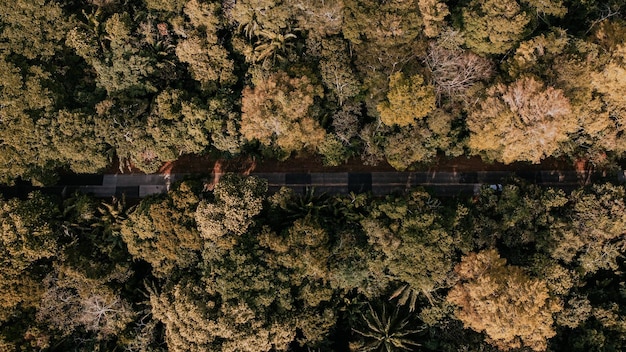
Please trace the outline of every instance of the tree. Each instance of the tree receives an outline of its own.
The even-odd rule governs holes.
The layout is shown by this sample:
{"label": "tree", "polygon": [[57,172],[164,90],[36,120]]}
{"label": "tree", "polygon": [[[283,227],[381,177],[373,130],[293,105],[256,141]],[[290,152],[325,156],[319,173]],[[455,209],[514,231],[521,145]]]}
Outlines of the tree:
{"label": "tree", "polygon": [[286,351],[300,330],[301,334],[297,342],[313,347],[322,342],[337,319],[332,302],[333,292],[328,283],[329,233],[311,218],[296,220],[292,226],[279,233],[273,231],[266,218],[257,216],[262,213],[267,183],[259,179],[230,174],[222,177],[214,191],[214,199],[200,204],[196,213],[198,227],[204,239],[203,260],[197,271],[168,282],[158,293],[154,287],[150,291],[153,313],[165,326],[167,347],[173,351],[202,351],[206,350],[227,351]]}
{"label": "tree", "polygon": [[158,156],[159,161],[163,162],[175,160],[180,154],[200,154],[211,145],[210,138],[212,132],[219,129],[220,123],[216,115],[202,104],[197,98],[187,99],[184,92],[180,90],[168,90],[163,91],[155,98],[152,111],[146,122],[146,131],[153,141],[155,149],[169,149],[169,153],[164,153]]}
{"label": "tree", "polygon": [[180,13],[186,2],[186,0],[144,0],[147,8],[150,10],[154,10],[167,12],[172,13]]}
{"label": "tree", "polygon": [[478,54],[484,55],[491,54],[503,54],[514,47],[525,35],[526,26],[530,21],[529,16],[523,11],[516,0],[508,0],[504,1],[496,0],[472,0],[462,11],[463,25],[463,29],[466,45],[473,51]]}
{"label": "tree", "polygon": [[[109,287],[115,281],[125,281],[130,274],[129,270],[109,273],[107,276],[94,278],[85,273],[82,268],[74,268],[69,265],[59,265],[54,272],[48,275],[44,281],[46,288],[37,311],[37,321],[42,324],[46,324],[49,329],[60,331],[59,340],[72,336],[76,337],[81,335],[80,328],[84,329],[88,334],[94,334],[96,340],[113,339],[121,334],[134,319],[136,314],[133,310],[130,303],[117,292]],[[90,266],[96,263],[89,263]]]}
{"label": "tree", "polygon": [[[572,44],[571,40],[566,31],[560,28],[553,28],[551,32],[541,34],[520,43],[512,57],[508,59],[507,65],[509,75],[516,78],[531,73],[539,77],[542,77],[550,74],[552,70],[551,68],[557,58],[564,58],[566,49]],[[549,75],[549,79],[555,79]]]}
{"label": "tree", "polygon": [[359,132],[358,136],[363,144],[363,149],[361,157],[365,165],[377,165],[377,163],[384,159],[384,151],[382,147],[383,142],[385,139],[385,134],[390,128],[384,125],[372,123],[368,123]]}
{"label": "tree", "polygon": [[234,174],[228,174],[221,177],[219,182],[214,188],[214,202],[201,201],[195,213],[195,217],[201,237],[206,241],[205,252],[210,253],[215,250],[218,254],[225,250],[231,249],[238,241],[240,236],[244,235],[254,223],[254,217],[260,213],[267,189],[267,181],[254,177],[244,177]]}
{"label": "tree", "polygon": [[440,203],[425,192],[419,190],[415,190],[405,197],[396,197],[390,196],[378,205],[369,217],[360,222],[368,237],[368,241],[381,256],[378,260],[371,263],[371,269],[374,273],[378,272],[377,279],[383,283],[387,280],[396,280],[400,282],[400,286],[408,285],[410,289],[400,299],[401,304],[409,303],[411,310],[415,309],[417,297],[420,293],[433,305],[437,291],[446,287],[454,264],[454,236],[445,226],[443,218],[438,208]]}
{"label": "tree", "polygon": [[596,92],[599,93],[605,109],[613,124],[609,124],[609,128],[617,132],[613,147],[615,151],[621,155],[626,151],[626,139],[624,136],[626,121],[626,100],[623,95],[626,91],[626,86],[623,81],[626,76],[626,70],[624,66],[626,63],[626,51],[624,45],[626,41],[626,25],[623,21],[617,20],[604,20],[599,25],[594,35],[600,50],[600,54],[596,62],[601,63],[592,74],[591,84]]}
{"label": "tree", "polygon": [[489,60],[460,47],[459,43],[455,43],[456,40],[460,39],[457,31],[449,30],[443,33],[439,39],[429,45],[427,54],[424,61],[431,73],[431,79],[438,97],[444,95],[454,100],[458,99],[465,100],[468,92],[473,86],[481,81],[489,78],[493,73],[493,65]]}
{"label": "tree", "polygon": [[[295,334],[290,325],[293,321],[284,319],[265,319],[264,312],[246,302],[243,295],[248,291],[255,292],[253,287],[238,286],[242,281],[235,278],[235,282],[228,282],[221,290],[236,288],[239,295],[234,298],[225,298],[221,303],[219,293],[212,290],[213,285],[205,289],[191,278],[185,278],[180,282],[168,285],[159,293],[152,289],[150,293],[150,302],[154,316],[165,325],[165,339],[169,351],[221,351],[225,352],[246,351],[286,351]],[[242,274],[253,267],[247,266],[231,270],[231,274]],[[267,283],[271,282],[271,277],[263,276]],[[258,274],[258,270],[251,272]],[[279,318],[273,313],[274,318]]]}
{"label": "tree", "polygon": [[221,22],[217,14],[220,6],[216,3],[201,3],[196,0],[191,0],[184,6],[184,12],[189,20],[182,29],[185,33],[184,39],[180,40],[176,47],[176,55],[180,61],[188,64],[189,70],[193,78],[202,83],[205,88],[209,88],[211,84],[227,85],[235,82],[235,77],[233,73],[234,65],[233,61],[228,57],[229,53],[220,43],[218,32]]}
{"label": "tree", "polygon": [[[129,15],[116,13],[104,21],[101,30],[100,21],[100,11],[87,18],[90,23],[75,27],[68,32],[66,42],[70,47],[92,67],[96,74],[96,80],[99,86],[105,89],[110,96],[117,95],[141,96],[156,91],[156,87],[151,83],[150,78],[154,71],[151,58],[139,49],[140,41],[133,34],[132,22]],[[103,33],[99,32],[103,29]]]}
{"label": "tree", "polygon": [[323,142],[317,148],[320,155],[322,155],[323,159],[322,161],[324,165],[329,166],[338,166],[344,163],[346,163],[350,155],[349,151],[345,145],[333,134],[327,134],[325,137]]}
{"label": "tree", "polygon": [[440,33],[445,24],[445,17],[450,14],[448,7],[445,3],[435,0],[418,0],[418,6],[424,22],[424,33],[431,38],[437,37]]}
{"label": "tree", "polygon": [[242,54],[248,63],[253,64],[272,65],[276,59],[285,60],[293,48],[292,41],[299,37],[296,33],[298,29],[295,25],[294,12],[298,8],[280,0],[245,0],[236,2],[226,8],[226,18],[236,27],[238,36],[233,38],[233,47]]}
{"label": "tree", "polygon": [[497,192],[487,187],[483,188],[473,207],[477,212],[469,218],[474,220],[470,226],[478,246],[493,246],[497,243],[502,243],[511,249],[516,248],[522,248],[533,244],[540,248],[546,246],[546,242],[562,220],[560,214],[567,209],[568,198],[563,190],[542,187],[535,185],[527,185],[519,183],[508,184],[503,187],[501,191]]}
{"label": "tree", "polygon": [[522,0],[522,2],[534,8],[538,16],[545,16],[547,15],[561,18],[565,16],[568,10],[563,4],[562,0]]}
{"label": "tree", "polygon": [[[545,72],[555,71],[556,87],[560,88],[569,99],[571,103],[573,115],[577,116],[580,129],[573,137],[571,141],[565,145],[567,153],[571,156],[588,158],[592,163],[602,164],[608,150],[619,154],[626,151],[626,140],[621,137],[622,125],[616,123],[621,117],[618,101],[610,102],[610,94],[606,96],[600,92],[605,90],[605,86],[610,87],[618,82],[610,79],[604,82],[604,75],[600,73],[604,64],[606,64],[607,57],[599,54],[601,50],[599,46],[589,42],[571,38],[568,43],[563,54],[557,55]],[[620,91],[619,84],[609,89]],[[591,77],[587,80],[581,80],[580,77]],[[599,85],[603,87],[596,90]]]}
{"label": "tree", "polygon": [[2,139],[0,146],[0,160],[5,166],[2,177],[2,182],[10,182],[14,177],[21,176],[28,178],[35,176],[37,168],[42,168],[53,160],[42,146],[42,140],[49,136],[42,136],[32,132],[37,131],[36,120],[44,116],[52,115],[54,96],[46,87],[51,78],[50,74],[37,66],[33,66],[22,69],[0,56],[0,100],[2,124],[0,124],[0,135]]}
{"label": "tree", "polygon": [[96,135],[96,129],[94,116],[78,111],[59,110],[56,115],[38,120],[37,128],[42,131],[37,134],[44,136],[49,133],[46,143],[49,147],[39,152],[43,156],[49,154],[49,159],[58,161],[62,165],[68,165],[73,172],[80,173],[96,173],[106,168],[110,162],[110,158],[107,154],[108,146],[105,142],[103,137]]}
{"label": "tree", "polygon": [[36,318],[32,327],[48,338],[49,345],[64,350],[76,348],[78,340],[85,349],[112,348],[116,345],[122,345],[123,336],[131,324],[140,313],[132,303],[134,290],[133,286],[137,284],[131,268],[131,258],[116,231],[123,214],[123,200],[115,205],[104,203],[100,208],[100,201],[83,194],[75,194],[64,200],[58,226],[64,235],[59,238],[63,245],[51,268],[41,281],[43,287],[39,302],[34,313]]}
{"label": "tree", "polygon": [[[295,220],[292,226],[287,229],[281,236],[272,236],[272,232],[265,232],[260,241],[261,245],[275,252],[275,256],[269,256],[270,264],[274,266],[288,268],[290,273],[290,280],[296,286],[303,286],[307,281],[311,283],[319,280],[324,283],[329,281],[330,277],[328,270],[328,261],[330,254],[330,237],[326,230],[311,216],[308,215],[303,218]],[[316,299],[322,300],[322,296]]]}
{"label": "tree", "polygon": [[377,117],[376,107],[385,97],[390,75],[402,71],[405,67],[409,68],[416,63],[416,57],[423,51],[425,43],[423,36],[423,22],[417,1],[390,1],[382,2],[374,0],[344,0],[343,37],[350,42],[351,56],[355,57],[355,66],[359,72],[363,87],[365,101],[370,116]]}
{"label": "tree", "polygon": [[403,73],[399,72],[389,77],[389,90],[387,94],[387,101],[376,106],[380,115],[381,121],[388,126],[397,125],[402,127],[410,124],[416,120],[424,117],[430,112],[435,109],[435,96],[433,87],[425,83],[423,78],[419,73],[406,78]]}
{"label": "tree", "polygon": [[419,36],[422,29],[422,21],[418,4],[414,1],[407,1],[381,4],[371,0],[344,0],[345,6],[343,32],[345,38],[357,45],[368,43],[379,44],[386,48],[399,46],[413,42]]}
{"label": "tree", "polygon": [[308,36],[323,37],[339,34],[343,23],[343,18],[344,4],[343,0],[299,0],[294,2],[294,6],[297,8],[296,15],[298,23],[298,27],[308,31]]}
{"label": "tree", "polygon": [[[12,5],[4,4],[0,5],[0,11],[3,15],[0,21],[3,40],[0,46],[0,117],[2,121],[0,128],[0,137],[2,141],[0,159],[5,165],[2,182],[10,182],[13,178],[18,176],[38,182],[48,182],[54,173],[51,169],[61,166],[65,167],[68,162],[77,169],[84,169],[85,165],[79,160],[89,160],[86,164],[93,164],[92,173],[102,166],[104,157],[91,154],[100,150],[102,146],[97,140],[91,148],[76,148],[74,156],[68,155],[64,144],[67,140],[63,134],[67,132],[49,125],[54,121],[67,122],[68,116],[60,112],[66,103],[73,103],[75,73],[63,42],[66,33],[75,23],[73,18],[68,18],[57,3],[45,4],[41,1],[31,2],[18,1]],[[73,126],[71,122],[68,126],[75,134],[72,139],[80,140],[84,139],[91,140],[90,126]]]}
{"label": "tree", "polygon": [[351,144],[351,139],[358,135],[361,115],[360,117],[359,105],[353,103],[349,103],[342,106],[340,110],[336,111],[332,118],[332,125],[334,129],[334,133],[340,141],[347,145]]}
{"label": "tree", "polygon": [[350,59],[346,50],[346,45],[345,41],[335,38],[322,40],[321,44],[322,48],[321,52],[320,69],[321,78],[325,86],[333,92],[337,98],[340,106],[344,105],[348,99],[352,98],[361,92],[361,84],[355,75],[351,67]]}
{"label": "tree", "polygon": [[490,159],[510,163],[516,161],[527,161],[538,164],[543,158],[557,154],[560,150],[560,144],[568,140],[571,133],[577,131],[578,125],[575,116],[572,116],[570,103],[561,90],[550,87],[544,88],[542,84],[532,77],[524,77],[507,86],[499,83],[487,91],[487,96],[478,106],[475,110],[470,111],[467,122],[471,135],[468,144],[474,153],[483,155]]}
{"label": "tree", "polygon": [[[420,345],[411,339],[411,335],[417,334],[421,330],[413,330],[410,326],[410,316],[401,316],[399,312],[399,307],[390,308],[383,302],[380,312],[374,310],[371,305],[368,305],[369,311],[361,316],[365,329],[354,329],[354,332],[359,335],[363,341],[353,342],[350,347],[351,351],[363,352],[368,351],[395,352],[402,351],[411,351]],[[387,311],[393,309],[393,313]]]}
{"label": "tree", "polygon": [[506,265],[506,260],[501,258],[496,250],[486,250],[476,253],[471,253],[463,257],[461,262],[454,268],[459,277],[459,281],[448,293],[447,300],[458,306],[455,315],[467,327],[479,332],[485,332],[490,343],[505,351],[514,348],[526,347],[536,351],[544,351],[547,347],[547,340],[556,334],[553,326],[553,314],[561,309],[550,297],[545,282],[530,277],[519,267]]}
{"label": "tree", "polygon": [[241,132],[244,138],[251,140],[258,140],[262,145],[276,148],[288,154],[307,148],[314,148],[322,142],[325,132],[316,120],[313,112],[315,98],[321,96],[320,87],[312,84],[308,77],[292,78],[283,72],[277,72],[257,82],[254,88],[246,87],[242,93],[242,109]]}
{"label": "tree", "polygon": [[176,271],[192,267],[199,260],[199,253],[202,248],[202,242],[194,220],[194,213],[199,201],[193,190],[193,185],[188,183],[182,183],[165,197],[144,199],[141,204],[122,224],[120,231],[121,237],[127,245],[129,253],[136,259],[144,260],[151,264],[155,277],[168,277],[177,273]]}
{"label": "tree", "polygon": [[462,152],[462,144],[459,140],[458,133],[452,126],[454,119],[452,115],[440,109],[431,112],[425,117],[415,121],[411,124],[403,128],[399,131],[388,134],[383,145],[385,157],[389,164],[398,170],[404,170],[416,163],[427,163],[433,161],[436,157],[439,151],[445,152],[446,155],[460,155]]}
{"label": "tree", "polygon": [[622,249],[626,243],[623,235],[626,230],[626,203],[624,187],[607,184],[601,184],[592,186],[591,192],[577,191],[572,193],[571,198],[573,205],[570,220],[565,225],[551,232],[553,236],[549,244],[550,255],[568,264],[574,264],[574,268],[586,275],[590,275],[602,269],[607,270],[618,270],[619,266],[617,258],[621,256]]}
{"label": "tree", "polygon": [[62,42],[67,32],[74,24],[72,19],[66,14],[58,3],[41,0],[30,1],[26,0],[20,0],[0,4],[0,12],[2,16],[0,21],[3,25],[0,31],[3,40],[0,46],[0,51],[13,53],[24,57],[29,60],[38,59],[45,61],[52,60],[56,53],[63,50]]}
{"label": "tree", "polygon": [[235,2],[233,6],[228,8],[227,16],[234,24],[238,26],[238,30],[242,32],[246,38],[251,39],[258,36],[261,31],[267,31],[274,34],[279,34],[290,26],[293,7],[285,5],[282,0],[244,0]]}
{"label": "tree", "polygon": [[157,172],[163,163],[177,159],[182,153],[201,153],[211,146],[232,153],[238,153],[240,145],[240,137],[232,125],[234,116],[231,105],[222,94],[217,94],[204,102],[196,96],[190,96],[184,91],[176,89],[165,89],[155,97],[151,105],[145,99],[124,99],[112,98],[106,99],[97,104],[94,119],[96,134],[114,149],[121,165],[131,165],[149,173]]}
{"label": "tree", "polygon": [[59,214],[58,206],[49,198],[39,193],[33,193],[25,200],[20,200],[16,198],[0,201],[0,225],[2,229],[0,240],[0,261],[4,269],[0,273],[0,325],[13,315],[16,309],[33,307],[39,299],[42,292],[41,281],[41,275],[45,273],[45,266],[39,267],[46,260],[57,256],[59,245],[58,241],[59,233],[55,230],[58,226],[55,219]]}

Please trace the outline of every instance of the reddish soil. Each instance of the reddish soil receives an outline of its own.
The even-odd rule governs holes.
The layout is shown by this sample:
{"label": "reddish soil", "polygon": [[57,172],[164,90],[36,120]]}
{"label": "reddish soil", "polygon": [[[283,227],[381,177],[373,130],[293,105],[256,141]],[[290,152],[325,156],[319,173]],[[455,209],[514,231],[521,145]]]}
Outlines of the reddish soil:
{"label": "reddish soil", "polygon": [[[286,161],[268,160],[256,160],[244,157],[222,160],[221,167],[223,172],[248,173],[252,171],[261,173],[284,172],[306,173],[311,172],[375,172],[398,171],[385,162],[380,162],[377,166],[364,165],[360,159],[351,159],[345,164],[334,167],[324,166],[320,157],[316,155],[305,155],[293,156]],[[517,163],[506,165],[499,163],[485,163],[478,157],[461,157],[453,158],[439,157],[437,163],[417,165],[414,170],[462,171],[486,171],[541,170],[574,170],[581,167],[580,162],[576,165],[567,159],[556,159],[552,158],[544,160],[541,164]],[[160,173],[179,173],[211,174],[217,160],[215,156],[203,155],[183,155],[177,160],[166,164],[161,168]],[[120,173],[118,165],[112,165],[105,173]],[[143,173],[134,167],[129,170],[125,169],[123,173]]]}

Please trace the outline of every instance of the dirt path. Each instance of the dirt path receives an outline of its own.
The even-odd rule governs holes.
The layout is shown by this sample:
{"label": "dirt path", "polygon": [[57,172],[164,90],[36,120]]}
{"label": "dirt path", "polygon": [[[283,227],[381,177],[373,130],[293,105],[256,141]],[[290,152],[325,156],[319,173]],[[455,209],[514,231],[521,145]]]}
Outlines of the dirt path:
{"label": "dirt path", "polygon": [[[397,171],[386,162],[382,162],[375,166],[364,165],[360,159],[351,159],[345,164],[334,167],[324,166],[320,157],[316,155],[299,155],[285,161],[269,160],[263,160],[240,157],[221,161],[222,172],[248,173],[252,171],[261,173],[282,172],[299,173],[322,172],[376,172]],[[405,171],[425,171],[430,170],[463,172],[474,171],[511,171],[524,170],[528,171],[547,170],[575,170],[575,165],[569,160],[552,158],[544,160],[541,164],[517,163],[506,165],[499,163],[485,163],[478,157],[462,157],[452,158],[440,157],[436,163],[418,165],[412,170]],[[186,173],[203,174],[211,174],[218,160],[215,156],[203,155],[183,155],[176,161],[165,164],[160,173],[171,173],[182,174]],[[121,173],[117,165],[112,165],[105,173],[117,174]],[[140,170],[134,168],[130,170],[124,170],[123,174],[143,174]]]}

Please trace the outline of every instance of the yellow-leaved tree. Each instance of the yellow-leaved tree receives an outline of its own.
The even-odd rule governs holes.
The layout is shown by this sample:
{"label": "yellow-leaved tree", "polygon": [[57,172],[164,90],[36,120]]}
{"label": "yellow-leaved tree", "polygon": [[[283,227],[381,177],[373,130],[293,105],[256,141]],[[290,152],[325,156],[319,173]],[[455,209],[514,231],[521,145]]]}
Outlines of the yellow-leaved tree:
{"label": "yellow-leaved tree", "polygon": [[506,260],[500,257],[496,250],[492,249],[466,255],[455,269],[460,279],[447,295],[447,301],[456,305],[455,315],[467,327],[487,335],[487,341],[503,350],[509,350],[513,348],[527,347],[535,351],[544,351],[547,347],[547,340],[556,334],[553,325],[553,314],[561,310],[561,306],[551,299],[545,281],[529,277],[520,267],[506,265]]}
{"label": "yellow-leaved tree", "polygon": [[388,126],[396,125],[403,126],[407,126],[416,120],[424,117],[435,108],[436,101],[434,88],[430,84],[426,84],[422,76],[418,73],[407,78],[402,72],[398,72],[390,76],[389,81],[389,90],[387,94],[387,100],[377,105],[377,109],[380,114],[381,121]]}

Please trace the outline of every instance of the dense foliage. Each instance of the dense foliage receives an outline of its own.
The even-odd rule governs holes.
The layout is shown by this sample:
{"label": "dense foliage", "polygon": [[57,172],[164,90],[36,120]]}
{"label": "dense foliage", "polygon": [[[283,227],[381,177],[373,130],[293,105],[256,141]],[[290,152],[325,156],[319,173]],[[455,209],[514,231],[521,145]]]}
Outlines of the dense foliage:
{"label": "dense foliage", "polygon": [[[0,161],[3,166],[0,184],[22,179],[44,184],[54,181],[55,172],[96,173],[115,163],[153,173],[182,154],[259,155],[283,160],[299,153],[319,153],[327,165],[339,165],[355,155],[371,166],[384,160],[400,171],[434,160],[436,156],[480,155],[486,161],[539,163],[549,156],[604,163],[626,155],[626,7],[622,0],[128,0],[0,0]],[[209,191],[195,180],[173,185],[169,192],[129,207],[122,199],[104,203],[84,195],[59,198],[36,192],[26,197],[0,200],[0,351],[397,351],[421,349],[428,351],[626,351],[626,293],[623,256],[626,249],[626,192],[623,186],[602,183],[569,193],[512,182],[501,190],[484,189],[474,198],[439,201],[421,189],[377,199],[366,194],[331,196],[298,195],[288,189],[269,195],[263,179],[226,175]]]}
{"label": "dense foliage", "polygon": [[538,163],[547,157],[585,159],[597,164],[623,156],[626,151],[626,25],[623,1],[571,0],[474,0],[452,1],[428,0],[381,1],[369,0],[125,0],[17,0],[0,3],[0,160],[4,167],[0,182],[9,183],[19,177],[45,183],[53,181],[55,170],[64,169],[82,173],[97,172],[119,161],[121,169],[131,165],[149,173],[184,154],[220,153],[225,156],[250,153],[283,159],[300,152],[319,153],[328,165],[337,165],[355,155],[369,165],[385,160],[400,171],[430,161],[438,155],[479,155],[489,161]]}
{"label": "dense foliage", "polygon": [[400,351],[419,349],[429,351],[511,350],[524,351],[595,351],[626,349],[624,278],[626,242],[626,188],[610,184],[595,185],[569,193],[513,182],[499,191],[486,187],[475,197],[439,201],[421,189],[376,199],[366,194],[335,196],[298,195],[288,188],[269,195],[265,179],[226,174],[211,192],[204,190],[201,182],[190,180],[174,185],[168,194],[150,197],[129,208],[122,200],[102,202],[80,194],[62,200],[34,192],[27,198],[0,201],[2,280],[0,287],[0,346],[7,351],[301,351],[305,350]]}

